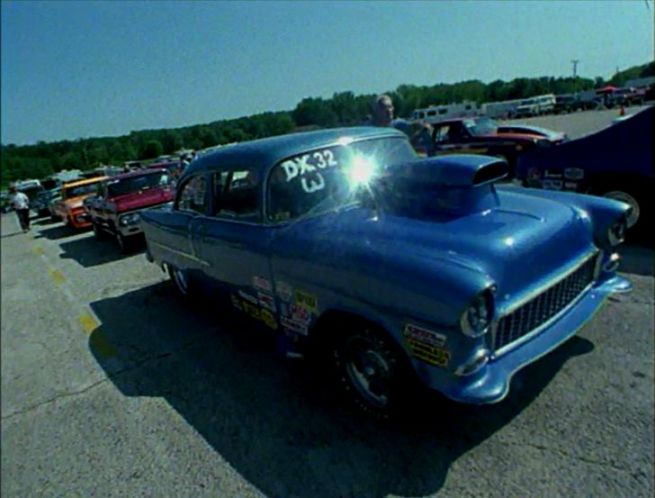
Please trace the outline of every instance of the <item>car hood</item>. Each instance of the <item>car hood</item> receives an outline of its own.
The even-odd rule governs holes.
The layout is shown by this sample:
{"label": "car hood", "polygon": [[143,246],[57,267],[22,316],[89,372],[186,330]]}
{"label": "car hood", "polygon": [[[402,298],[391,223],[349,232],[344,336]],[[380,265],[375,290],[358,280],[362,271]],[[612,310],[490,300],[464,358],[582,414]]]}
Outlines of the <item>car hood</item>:
{"label": "car hood", "polygon": [[[521,127],[525,126],[525,132],[518,135],[529,135],[533,137],[545,138],[551,141],[555,142],[564,140],[566,138],[566,134],[564,132],[560,132],[539,127],[535,127],[533,132],[530,125],[516,125]],[[500,126],[497,133],[500,135],[508,135],[515,134],[515,132],[507,132],[503,131],[502,126]]]}
{"label": "car hood", "polygon": [[110,200],[115,207],[117,212],[122,212],[151,206],[171,201],[173,198],[173,189],[170,187],[152,188],[115,197]]}
{"label": "car hood", "polygon": [[[510,299],[529,285],[558,274],[569,263],[592,249],[592,233],[573,207],[554,201],[511,191],[498,191],[499,204],[490,209],[435,221],[421,220],[376,212],[368,209],[358,208],[330,216],[307,220],[297,224],[297,237],[312,245],[314,251],[337,254],[332,264],[339,265],[348,253],[367,251],[371,254],[382,254],[386,260],[417,258],[448,266],[458,266],[469,271],[473,271],[494,281],[505,299]],[[326,243],[325,251],[320,249],[317,240]],[[368,258],[378,262],[380,258]],[[426,275],[431,273],[428,265]]]}
{"label": "car hood", "polygon": [[64,205],[67,209],[75,209],[83,207],[83,201],[88,197],[95,194],[85,194],[85,195],[69,198],[62,201]]}
{"label": "car hood", "polygon": [[533,142],[537,139],[544,138],[546,137],[539,137],[538,135],[523,133],[492,133],[494,134],[478,135],[484,139],[497,140],[502,140],[525,141]]}

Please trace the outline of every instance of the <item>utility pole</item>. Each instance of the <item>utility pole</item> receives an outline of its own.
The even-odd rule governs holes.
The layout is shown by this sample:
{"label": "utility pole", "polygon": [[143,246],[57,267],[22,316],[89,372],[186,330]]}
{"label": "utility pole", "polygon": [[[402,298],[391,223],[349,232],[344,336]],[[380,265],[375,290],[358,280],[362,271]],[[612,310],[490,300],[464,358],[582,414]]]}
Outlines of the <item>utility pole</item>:
{"label": "utility pole", "polygon": [[577,66],[580,61],[576,59],[571,61],[573,65],[573,78],[575,79],[577,76]]}

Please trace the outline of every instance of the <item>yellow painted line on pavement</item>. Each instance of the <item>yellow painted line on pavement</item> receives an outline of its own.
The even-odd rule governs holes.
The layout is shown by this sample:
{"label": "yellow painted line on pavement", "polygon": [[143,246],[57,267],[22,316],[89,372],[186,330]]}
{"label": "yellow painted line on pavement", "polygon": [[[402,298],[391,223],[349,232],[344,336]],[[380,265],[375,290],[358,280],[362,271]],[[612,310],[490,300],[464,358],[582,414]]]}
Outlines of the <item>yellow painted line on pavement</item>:
{"label": "yellow painted line on pavement", "polygon": [[108,341],[100,329],[100,325],[94,317],[87,313],[85,313],[78,318],[83,330],[90,338],[92,350],[93,349],[97,350],[103,358],[109,358],[117,356],[117,351]]}
{"label": "yellow painted line on pavement", "polygon": [[100,326],[98,322],[89,314],[84,314],[79,317],[79,321],[81,324],[84,331],[89,336],[94,330]]}
{"label": "yellow painted line on pavement", "polygon": [[33,252],[37,255],[41,256],[42,255],[45,253],[43,248],[39,246],[37,246],[33,248]]}
{"label": "yellow painted line on pavement", "polygon": [[65,276],[58,270],[51,270],[50,273],[55,283],[59,285],[63,284],[66,280]]}

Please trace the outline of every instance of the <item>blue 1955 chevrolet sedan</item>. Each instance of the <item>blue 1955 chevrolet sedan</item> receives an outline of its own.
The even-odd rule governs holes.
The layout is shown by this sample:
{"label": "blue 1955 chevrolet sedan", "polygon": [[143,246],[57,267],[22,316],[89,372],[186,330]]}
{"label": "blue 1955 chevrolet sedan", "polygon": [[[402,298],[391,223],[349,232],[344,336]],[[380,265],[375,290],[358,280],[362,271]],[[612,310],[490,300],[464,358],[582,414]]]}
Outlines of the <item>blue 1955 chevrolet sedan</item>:
{"label": "blue 1955 chevrolet sedan", "polygon": [[332,366],[345,393],[361,408],[383,418],[402,407],[409,382],[418,381],[452,399],[468,403],[494,403],[507,396],[512,375],[571,337],[598,310],[607,294],[631,290],[631,283],[616,274],[620,256],[614,251],[623,239],[630,207],[613,200],[568,193],[526,189],[495,183],[507,175],[507,164],[498,158],[476,155],[456,155],[418,159],[404,134],[392,129],[363,127],[294,134],[227,146],[192,163],[178,183],[176,199],[171,207],[146,211],[141,218],[147,242],[147,258],[166,269],[182,295],[200,292],[220,298],[278,333],[291,354],[317,353]]}

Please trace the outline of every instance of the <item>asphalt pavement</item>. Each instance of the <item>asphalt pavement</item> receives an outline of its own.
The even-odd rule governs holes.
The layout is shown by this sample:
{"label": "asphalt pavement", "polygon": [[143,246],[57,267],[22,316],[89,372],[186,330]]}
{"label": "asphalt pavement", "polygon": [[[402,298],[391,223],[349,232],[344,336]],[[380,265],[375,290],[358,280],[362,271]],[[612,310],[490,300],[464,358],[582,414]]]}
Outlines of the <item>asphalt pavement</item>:
{"label": "asphalt pavement", "polygon": [[[512,120],[502,121],[504,123],[525,123],[550,129],[557,131],[562,131],[566,133],[570,139],[576,139],[589,134],[595,132],[612,124],[613,120],[619,117],[621,113],[620,108],[615,108],[611,109],[599,110],[585,112],[579,111],[571,113],[555,115],[549,115]],[[637,113],[648,106],[630,106],[623,109],[626,115]]]}
{"label": "asphalt pavement", "polygon": [[624,271],[635,287],[632,293],[615,296],[574,338],[515,376],[510,396],[498,405],[475,407],[426,401],[425,412],[400,425],[379,425],[341,405],[330,392],[317,388],[302,363],[278,358],[271,338],[213,306],[204,310],[178,299],[165,275],[138,251],[124,257],[113,242],[97,242],[90,232],[74,233],[59,223],[37,220],[29,234],[20,233],[13,212],[1,217],[2,444],[0,493],[3,497],[62,496],[134,497],[421,497],[652,497],[654,490],[654,308],[653,249],[636,246],[624,248]]}

